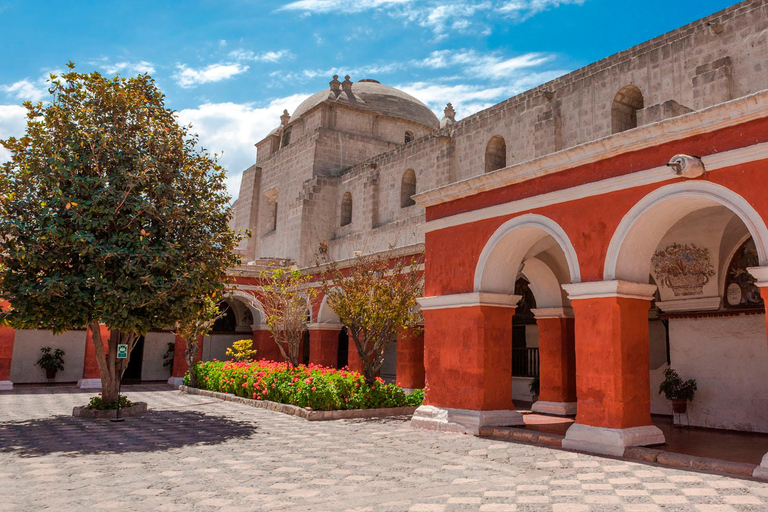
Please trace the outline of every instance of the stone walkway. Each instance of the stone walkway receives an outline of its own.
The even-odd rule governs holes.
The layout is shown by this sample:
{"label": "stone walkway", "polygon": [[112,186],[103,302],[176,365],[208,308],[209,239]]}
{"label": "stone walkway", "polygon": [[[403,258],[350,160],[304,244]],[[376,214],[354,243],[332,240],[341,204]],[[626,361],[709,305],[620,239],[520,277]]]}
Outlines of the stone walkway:
{"label": "stone walkway", "polygon": [[84,404],[90,395],[66,388],[22,389],[0,395],[0,510],[20,511],[149,510],[326,511],[620,511],[647,512],[664,510],[714,512],[768,510],[768,484],[708,474],[681,471],[518,444],[491,441],[463,435],[411,430],[406,419],[311,422],[274,412],[185,394],[162,387],[138,386],[125,391],[134,400],[148,401],[151,414],[117,424],[104,420],[80,420],[68,416],[73,406]]}

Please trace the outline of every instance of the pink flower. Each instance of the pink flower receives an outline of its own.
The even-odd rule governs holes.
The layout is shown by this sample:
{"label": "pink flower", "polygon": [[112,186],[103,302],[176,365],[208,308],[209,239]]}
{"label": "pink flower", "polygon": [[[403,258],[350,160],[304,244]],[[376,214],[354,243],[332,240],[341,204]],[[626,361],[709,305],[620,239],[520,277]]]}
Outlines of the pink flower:
{"label": "pink flower", "polygon": [[314,385],[311,389],[312,391],[316,391],[316,387]]}

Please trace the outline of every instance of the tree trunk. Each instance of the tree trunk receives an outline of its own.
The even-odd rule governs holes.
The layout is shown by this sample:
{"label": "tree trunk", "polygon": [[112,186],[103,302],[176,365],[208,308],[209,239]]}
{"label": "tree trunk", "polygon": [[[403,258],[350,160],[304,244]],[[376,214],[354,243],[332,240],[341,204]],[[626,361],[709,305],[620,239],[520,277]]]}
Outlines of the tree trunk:
{"label": "tree trunk", "polygon": [[189,376],[190,376],[189,385],[191,387],[197,387],[197,378],[196,374],[193,370],[194,366],[197,361],[197,357],[199,349],[199,340],[195,340],[192,342],[185,340],[186,347],[185,350],[185,359],[187,364]]}
{"label": "tree trunk", "polygon": [[[111,403],[118,400],[119,387],[120,381],[130,359],[131,353],[138,338],[135,332],[124,332],[111,329],[108,344],[108,349],[105,353],[98,320],[94,321],[90,325],[101,381],[102,389],[101,395],[103,403]],[[119,344],[128,344],[127,358],[123,359],[117,359],[117,348]]]}

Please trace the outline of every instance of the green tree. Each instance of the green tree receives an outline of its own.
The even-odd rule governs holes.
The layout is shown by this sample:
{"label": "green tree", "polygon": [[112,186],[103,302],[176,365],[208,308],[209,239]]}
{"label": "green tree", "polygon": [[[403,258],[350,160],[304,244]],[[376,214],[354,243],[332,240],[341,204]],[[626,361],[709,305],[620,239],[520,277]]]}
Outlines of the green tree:
{"label": "green tree", "polygon": [[[373,385],[384,361],[384,354],[388,346],[396,341],[398,332],[403,329],[417,329],[417,324],[422,320],[417,301],[423,292],[423,282],[420,264],[423,260],[423,256],[391,258],[385,254],[355,256],[347,265],[340,266],[338,262],[329,262],[321,274],[323,291],[327,296],[327,304],[339,317],[341,322],[347,329],[363,362],[363,371],[367,384]],[[322,244],[320,254],[328,254]]]}
{"label": "green tree", "polygon": [[[183,338],[185,345],[184,357],[188,368],[191,369],[196,363],[202,337],[209,335],[216,321],[224,313],[219,309],[219,304],[224,296],[222,289],[215,289],[211,294],[204,296],[196,296],[187,298],[181,306],[178,316],[176,328],[176,333]],[[197,373],[189,370],[189,384],[192,388],[197,386]]]}
{"label": "green tree", "polygon": [[[1,296],[12,305],[0,318],[18,329],[47,329],[57,332],[88,327],[92,331],[105,402],[115,401],[119,383],[129,359],[116,360],[117,344],[127,344],[129,355],[139,337],[151,328],[172,327],[189,315],[191,299],[216,295],[225,285],[226,269],[238,263],[233,251],[241,236],[229,229],[230,208],[224,182],[225,172],[212,155],[199,147],[197,138],[177,122],[174,112],[165,107],[165,98],[150,76],[104,78],[100,73],[80,74],[71,62],[62,77],[51,75],[49,90],[52,96],[47,103],[24,103],[28,111],[25,136],[0,141],[13,155],[0,172],[0,257],[6,269],[0,277]],[[109,327],[108,351],[103,348],[99,324]]]}

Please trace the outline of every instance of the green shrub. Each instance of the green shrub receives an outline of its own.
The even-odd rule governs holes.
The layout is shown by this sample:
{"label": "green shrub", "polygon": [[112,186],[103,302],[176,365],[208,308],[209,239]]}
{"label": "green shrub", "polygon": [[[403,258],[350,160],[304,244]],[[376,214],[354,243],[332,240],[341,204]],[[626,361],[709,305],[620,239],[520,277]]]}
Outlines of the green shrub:
{"label": "green shrub", "polygon": [[[92,397],[89,403],[86,407],[87,409],[106,410],[114,410],[118,408],[118,400],[109,403],[105,403],[100,396],[96,396]],[[131,407],[134,405],[126,396],[119,396],[119,405],[121,409]]]}
{"label": "green shrub", "polygon": [[[423,400],[423,390],[417,390],[407,395],[402,388],[394,384],[386,384],[378,377],[372,386],[367,386],[361,374],[345,369],[338,370],[315,365],[290,367],[285,363],[262,360],[251,362],[224,362],[216,361],[199,363],[191,369],[196,375],[199,389],[228,393],[251,399],[266,400],[319,410],[365,409],[412,406],[419,406]],[[189,373],[185,376],[184,383],[188,385]]]}

